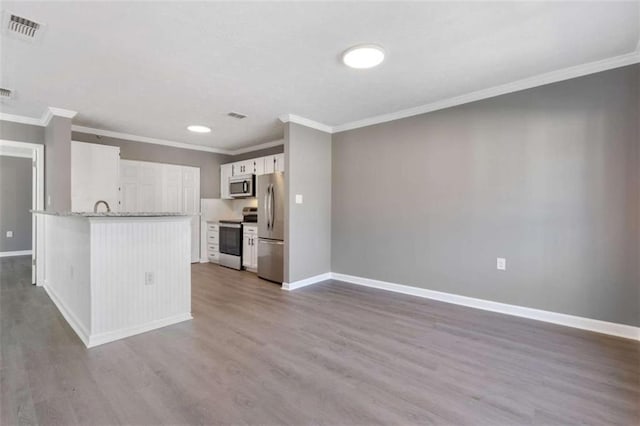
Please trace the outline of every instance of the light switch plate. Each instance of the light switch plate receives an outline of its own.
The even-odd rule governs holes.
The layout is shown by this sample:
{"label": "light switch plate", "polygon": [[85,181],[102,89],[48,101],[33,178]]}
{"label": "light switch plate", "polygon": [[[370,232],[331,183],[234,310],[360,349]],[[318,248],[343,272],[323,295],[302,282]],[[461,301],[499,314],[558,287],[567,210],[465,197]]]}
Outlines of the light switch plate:
{"label": "light switch plate", "polygon": [[303,195],[299,194],[296,194],[295,199],[296,204],[303,204]]}
{"label": "light switch plate", "polygon": [[501,270],[506,271],[506,259],[504,258],[497,258],[497,261],[496,266],[498,270]]}
{"label": "light switch plate", "polygon": [[13,238],[13,231],[7,231],[6,233],[6,237],[9,238]]}

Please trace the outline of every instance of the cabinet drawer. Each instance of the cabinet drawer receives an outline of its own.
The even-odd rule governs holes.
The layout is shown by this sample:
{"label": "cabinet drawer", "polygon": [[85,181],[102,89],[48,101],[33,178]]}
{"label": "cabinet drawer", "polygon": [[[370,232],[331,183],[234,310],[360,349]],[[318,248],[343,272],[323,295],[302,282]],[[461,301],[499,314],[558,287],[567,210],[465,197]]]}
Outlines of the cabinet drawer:
{"label": "cabinet drawer", "polygon": [[219,237],[218,233],[209,233],[207,237],[207,243],[210,244],[218,244],[219,238]]}
{"label": "cabinet drawer", "polygon": [[243,231],[245,234],[249,234],[253,235],[257,234],[257,227],[252,227],[245,226],[243,227]]}
{"label": "cabinet drawer", "polygon": [[218,245],[214,245],[208,244],[207,247],[207,251],[209,255],[213,253],[219,253],[219,247]]}
{"label": "cabinet drawer", "polygon": [[215,252],[217,253],[210,253],[208,256],[208,258],[209,262],[214,263],[219,263],[219,253]]}
{"label": "cabinet drawer", "polygon": [[217,233],[219,229],[217,224],[208,224],[207,227],[207,231],[210,233],[214,232]]}

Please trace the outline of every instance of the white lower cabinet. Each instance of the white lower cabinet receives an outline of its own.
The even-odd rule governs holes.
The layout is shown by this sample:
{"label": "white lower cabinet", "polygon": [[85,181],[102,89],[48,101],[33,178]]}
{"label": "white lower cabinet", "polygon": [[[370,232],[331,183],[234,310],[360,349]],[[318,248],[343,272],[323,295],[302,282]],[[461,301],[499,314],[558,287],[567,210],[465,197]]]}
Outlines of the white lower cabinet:
{"label": "white lower cabinet", "polygon": [[210,263],[219,263],[219,228],[217,224],[209,223],[207,225],[207,257]]}
{"label": "white lower cabinet", "polygon": [[257,227],[253,226],[248,226],[246,225],[242,228],[244,229],[243,236],[243,255],[242,259],[243,267],[248,270],[255,271],[257,270],[257,266],[258,258],[257,252],[258,242]]}

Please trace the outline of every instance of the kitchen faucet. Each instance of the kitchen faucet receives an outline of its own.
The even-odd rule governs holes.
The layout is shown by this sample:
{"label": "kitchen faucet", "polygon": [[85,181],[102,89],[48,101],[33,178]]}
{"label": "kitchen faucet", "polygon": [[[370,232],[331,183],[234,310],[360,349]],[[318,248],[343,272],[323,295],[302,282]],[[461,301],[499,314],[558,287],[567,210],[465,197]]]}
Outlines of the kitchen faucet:
{"label": "kitchen faucet", "polygon": [[107,208],[107,212],[111,212],[109,205],[106,201],[102,200],[100,200],[96,202],[94,206],[94,213],[97,213],[97,211],[99,204],[103,203],[106,207]]}

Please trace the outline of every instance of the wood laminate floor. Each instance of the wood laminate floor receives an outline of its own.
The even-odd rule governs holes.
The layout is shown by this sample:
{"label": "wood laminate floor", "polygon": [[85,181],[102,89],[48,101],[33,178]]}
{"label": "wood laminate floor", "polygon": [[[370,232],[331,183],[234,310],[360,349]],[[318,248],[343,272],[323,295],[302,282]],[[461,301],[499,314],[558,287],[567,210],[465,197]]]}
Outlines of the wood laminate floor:
{"label": "wood laminate floor", "polygon": [[290,293],[247,272],[234,271],[208,264],[193,265],[193,320],[91,349],[85,348],[42,289],[30,285],[29,257],[0,259],[0,312],[1,326],[0,389],[0,424],[28,424],[257,424],[324,425],[419,424],[526,425],[606,424],[639,425],[640,383],[639,344],[633,341],[330,281]]}

